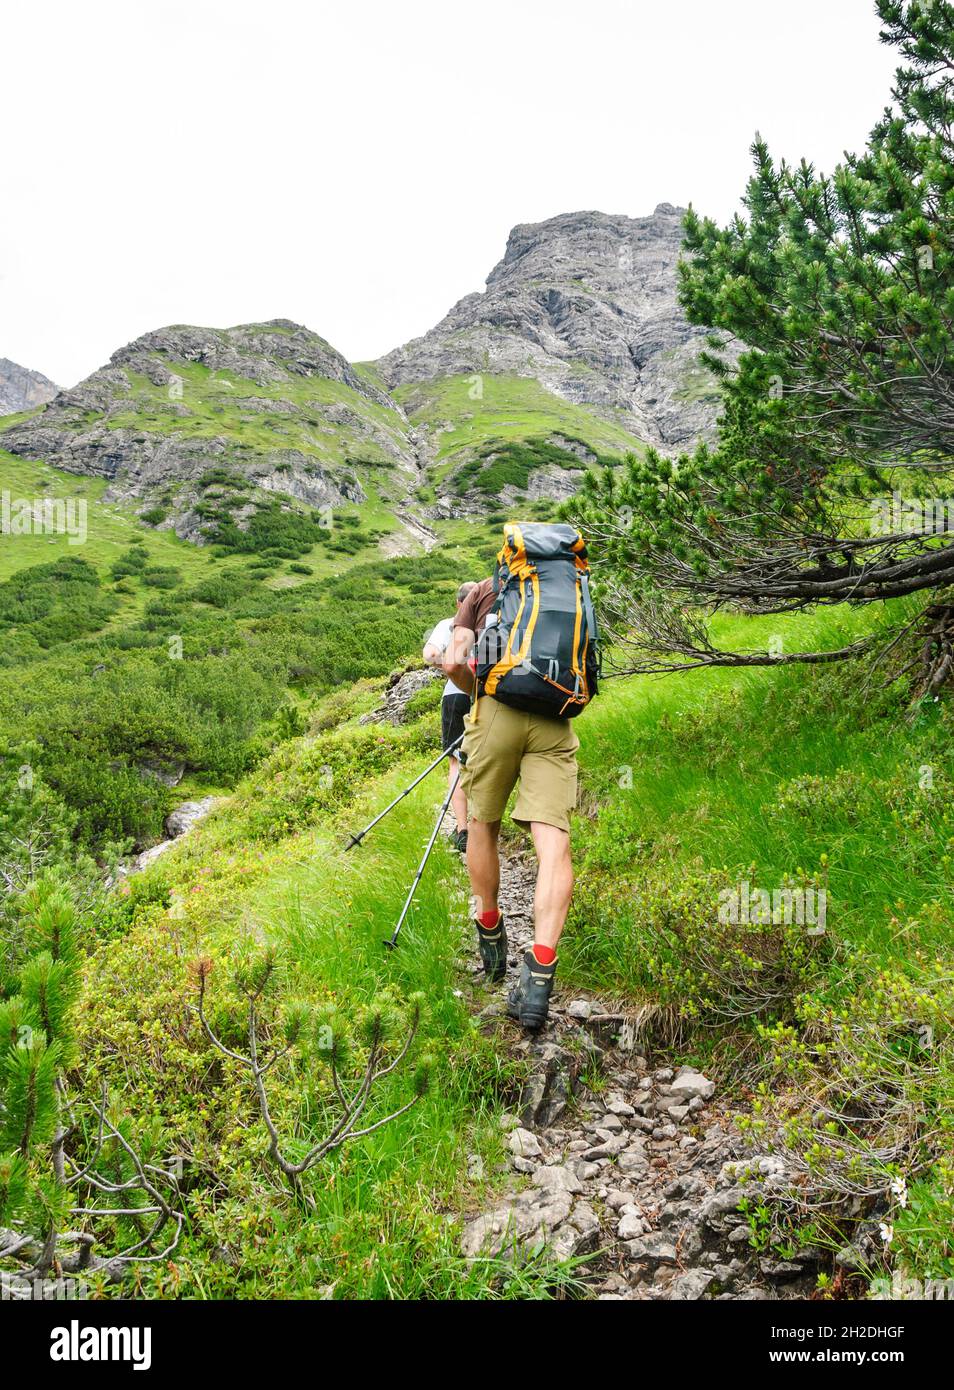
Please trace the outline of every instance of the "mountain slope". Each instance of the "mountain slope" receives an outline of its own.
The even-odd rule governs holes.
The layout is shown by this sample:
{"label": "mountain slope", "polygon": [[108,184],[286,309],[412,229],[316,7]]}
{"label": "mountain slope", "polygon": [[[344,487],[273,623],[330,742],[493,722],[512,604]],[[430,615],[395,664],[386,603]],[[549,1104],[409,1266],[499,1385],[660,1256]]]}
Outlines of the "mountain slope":
{"label": "mountain slope", "polygon": [[560,397],[534,377],[488,373],[477,376],[452,376],[396,387],[393,396],[405,408],[419,447],[427,487],[418,493],[429,516],[438,519],[485,512],[490,499],[506,507],[525,506],[527,502],[560,501],[574,494],[582,479],[584,469],[604,458],[643,449],[643,441],[609,415]]}
{"label": "mountain slope", "polygon": [[[743,1298],[770,1279],[779,1297],[846,1266],[840,1250],[882,1219],[896,1223],[893,1242],[875,1246],[876,1261],[853,1266],[855,1297],[889,1261],[948,1277],[950,1213],[939,1119],[950,1106],[949,877],[941,858],[950,835],[949,786],[935,786],[927,803],[909,768],[949,757],[950,720],[901,727],[893,698],[863,699],[844,670],[793,668],[614,681],[580,723],[583,802],[572,833],[579,876],[545,1048],[553,1063],[562,1013],[582,992],[613,1069],[608,1033],[626,1020],[630,1060],[641,1074],[620,1119],[612,1118],[615,1081],[563,1112],[544,1139],[548,1167],[592,1195],[610,1252],[577,1269],[581,1294],[684,1299],[673,1280],[694,1269],[706,1297]],[[460,1264],[451,1213],[469,1218],[499,1200],[500,1179],[527,1150],[503,1139],[523,1108],[564,1093],[538,1090],[522,1064],[530,1057],[497,1002],[460,964],[474,958],[463,870],[439,840],[395,953],[383,952],[443,791],[426,778],[352,855],[346,837],[392,800],[440,744],[433,699],[398,726],[360,722],[375,694],[339,687],[304,736],[286,740],[198,829],[131,885],[90,963],[83,1043],[96,1048],[105,1069],[148,1096],[147,1123],[160,1128],[166,1152],[215,1155],[189,1169],[190,1232],[176,1281],[145,1282],[150,1297],[301,1296],[323,1287],[331,1297],[500,1297],[513,1262]],[[252,942],[284,952],[269,1021],[284,1003],[333,996],[346,1016],[388,982],[428,997],[423,1036],[440,1057],[440,1080],[422,1104],[349,1149],[348,1162],[307,1176],[311,1220],[265,1169],[263,1130],[240,1072],[222,1072],[189,1015],[195,953],[215,961],[210,990],[227,1015],[230,966]],[[727,884],[784,884],[790,875],[831,886],[829,931],[809,950],[799,923],[721,923],[719,890]],[[676,1109],[664,1088],[680,1067],[703,1070],[733,1102],[751,1144],[752,1194],[725,1186],[726,1112]],[[323,1122],[318,1066],[270,1078],[279,1132],[309,1140]],[[886,1142],[913,1174],[906,1211],[887,1191]],[[869,621],[831,611],[770,620],[791,632]],[[883,1085],[892,1103],[865,1113],[862,1143],[853,1144],[851,1099]],[[843,1179],[846,1142],[856,1171],[886,1192],[862,1207]],[[604,1198],[612,1189],[640,1201],[645,1244],[621,1204]],[[789,1104],[799,1117],[777,1143],[774,1110]],[[504,874],[508,919],[529,911]],[[839,1125],[818,1126],[819,1097],[846,1117]],[[822,1196],[829,1217],[822,1241],[808,1236]],[[135,1025],[153,1046],[123,1047]],[[761,1178],[782,1168],[791,1192]],[[757,1230],[744,1213],[765,1202]],[[767,620],[723,619],[756,630]],[[582,1129],[592,1154],[569,1138]],[[721,1197],[703,1207],[715,1180]],[[614,1013],[593,1008],[609,995]]]}
{"label": "mountain slope", "polygon": [[151,504],[150,512],[163,511],[180,535],[196,540],[209,533],[208,487],[217,487],[218,512],[244,524],[265,496],[279,494],[312,508],[364,500],[367,494],[358,473],[370,470],[405,470],[417,476],[403,412],[377,386],[312,331],[284,320],[223,330],[179,326],[153,331],[115,353],[108,365],[71,390],[61,392],[43,412],[0,433],[0,445],[10,453],[47,462],[71,472],[108,478],[107,501]]}
{"label": "mountain slope", "polygon": [[511,231],[504,257],[490,273],[485,291],[463,297],[433,330],[378,360],[375,368],[390,389],[433,379],[485,373],[502,373],[534,378],[564,400],[593,408],[644,440],[676,446],[711,430],[714,420],[715,386],[697,361],[705,331],[688,324],[676,300],[676,268],[680,250],[683,210],[662,202],[649,217],[634,218],[591,212],[567,213],[540,223],[519,225]]}
{"label": "mountain slope", "polygon": [[514,228],[484,293],[468,295],[430,332],[374,363],[352,365],[316,333],[284,318],[222,330],[178,325],[150,332],[113,354],[110,363],[27,419],[13,418],[0,433],[0,451],[107,482],[103,497],[188,540],[299,558],[319,542],[326,511],[357,503],[385,553],[413,553],[456,534],[454,524],[488,511],[488,504],[541,516],[578,489],[584,469],[654,443],[664,448],[684,445],[714,429],[714,383],[698,362],[704,332],[687,324],[675,297],[682,213],[665,202],[644,219],[581,211]]}
{"label": "mountain slope", "polygon": [[41,373],[25,368],[5,358],[0,358],[0,417],[36,408],[53,399],[58,389],[55,384]]}

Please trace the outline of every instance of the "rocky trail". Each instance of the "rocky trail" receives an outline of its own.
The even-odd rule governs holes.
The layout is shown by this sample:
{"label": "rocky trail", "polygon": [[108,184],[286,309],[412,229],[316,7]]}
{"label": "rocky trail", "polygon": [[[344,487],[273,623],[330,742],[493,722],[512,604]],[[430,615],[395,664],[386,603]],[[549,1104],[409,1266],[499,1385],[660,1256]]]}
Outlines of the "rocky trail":
{"label": "rocky trail", "polygon": [[[501,897],[511,946],[507,980],[479,1011],[485,1028],[531,1066],[516,1113],[503,1116],[513,1182],[505,1196],[466,1224],[461,1242],[466,1256],[547,1253],[560,1260],[590,1257],[579,1271],[601,1300],[745,1300],[807,1297],[815,1285],[816,1252],[806,1251],[791,1261],[756,1253],[748,1223],[737,1207],[746,1195],[758,1201],[783,1181],[783,1165],[777,1157],[752,1155],[736,1130],[733,1104],[720,1097],[713,1082],[691,1067],[650,1054],[641,1042],[638,1017],[595,995],[572,995],[557,987],[547,1029],[531,1039],[506,1017],[505,999],[516,978],[522,953],[532,941],[534,861],[519,854],[502,855]],[[478,1000],[485,992],[479,966],[470,951],[460,967],[473,975]],[[460,924],[471,946],[469,907]]]}
{"label": "rocky trail", "polygon": [[[502,839],[500,899],[510,943],[507,978],[500,986],[487,986],[478,960],[465,870],[453,909],[462,947],[458,970],[470,980],[473,1005],[484,1028],[508,1051],[529,1064],[516,1112],[501,1116],[509,1150],[507,1191],[485,1210],[466,1220],[461,1246],[468,1259],[487,1254],[518,1259],[542,1253],[556,1260],[583,1260],[578,1270],[598,1300],[752,1300],[808,1297],[815,1286],[820,1252],[810,1248],[784,1260],[753,1247],[751,1227],[738,1206],[747,1197],[754,1205],[789,1188],[783,1163],[776,1155],[752,1153],[734,1122],[740,1109],[700,1072],[650,1048],[640,1032],[644,1014],[593,993],[572,994],[557,981],[547,1027],[536,1037],[524,1033],[506,1014],[506,996],[517,979],[521,957],[533,939],[533,901],[536,867],[532,853],[513,849]],[[361,721],[404,722],[407,702],[437,673],[415,668],[392,674],[380,706]],[[475,1154],[470,1162],[473,1180],[483,1179],[483,1161]]]}

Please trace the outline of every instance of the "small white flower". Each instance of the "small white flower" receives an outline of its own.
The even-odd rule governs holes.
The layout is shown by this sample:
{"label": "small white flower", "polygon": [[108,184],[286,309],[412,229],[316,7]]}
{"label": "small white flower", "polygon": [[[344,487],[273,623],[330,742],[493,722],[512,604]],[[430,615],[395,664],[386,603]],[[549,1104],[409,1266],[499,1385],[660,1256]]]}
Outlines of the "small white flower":
{"label": "small white flower", "polygon": [[882,1239],[885,1245],[890,1245],[893,1238],[893,1225],[883,1222],[879,1223],[879,1231]]}
{"label": "small white flower", "polygon": [[899,1205],[903,1209],[907,1207],[908,1195],[905,1179],[903,1175],[892,1179],[890,1186],[891,1191]]}

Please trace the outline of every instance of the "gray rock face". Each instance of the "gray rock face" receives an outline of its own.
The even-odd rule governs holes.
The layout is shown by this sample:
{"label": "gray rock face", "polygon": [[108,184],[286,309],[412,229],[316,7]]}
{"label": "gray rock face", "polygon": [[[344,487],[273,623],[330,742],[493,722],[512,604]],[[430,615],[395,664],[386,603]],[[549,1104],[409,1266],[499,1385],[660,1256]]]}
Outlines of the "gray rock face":
{"label": "gray rock face", "polygon": [[194,801],[187,801],[181,804],[168,815],[165,822],[165,827],[168,835],[174,839],[188,833],[198,821],[204,818],[211,810],[215,804],[216,798],[210,796]]}
{"label": "gray rock face", "polygon": [[397,726],[407,722],[407,707],[410,700],[435,680],[443,681],[443,673],[435,668],[423,667],[394,673],[385,692],[382,704],[376,709],[361,716],[359,720],[360,724],[387,722]]}
{"label": "gray rock face", "polygon": [[23,367],[5,358],[0,358],[0,416],[16,413],[42,405],[53,399],[58,390],[55,384],[42,374]]}
{"label": "gray rock face", "polygon": [[714,387],[710,376],[697,362],[705,331],[689,325],[676,301],[676,267],[680,250],[683,210],[662,202],[649,217],[635,218],[592,212],[566,213],[540,223],[519,225],[511,231],[504,257],[488,276],[486,291],[463,297],[432,331],[381,358],[377,367],[389,387],[450,375],[492,372],[534,377],[564,399],[622,413],[622,422],[643,438],[672,446],[710,432],[714,422]]}

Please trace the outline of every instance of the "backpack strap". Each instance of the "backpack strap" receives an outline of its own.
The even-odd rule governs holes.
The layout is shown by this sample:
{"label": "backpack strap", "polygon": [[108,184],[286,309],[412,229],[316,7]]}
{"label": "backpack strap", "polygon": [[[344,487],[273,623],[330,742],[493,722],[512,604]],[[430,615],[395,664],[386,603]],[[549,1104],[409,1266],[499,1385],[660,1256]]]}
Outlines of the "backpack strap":
{"label": "backpack strap", "polygon": [[[536,566],[525,560],[520,576],[521,584],[520,604],[509,633],[505,652],[489,673],[484,684],[484,692],[493,696],[501,679],[510,671],[524,662],[529,654],[531,641],[539,610],[540,600],[540,589]],[[518,652],[513,650],[513,643],[525,614],[529,583],[530,610]]]}
{"label": "backpack strap", "polygon": [[581,572],[579,576],[582,593],[583,604],[590,641],[595,645],[599,639],[599,633],[596,618],[589,587],[589,575],[585,572]]}

